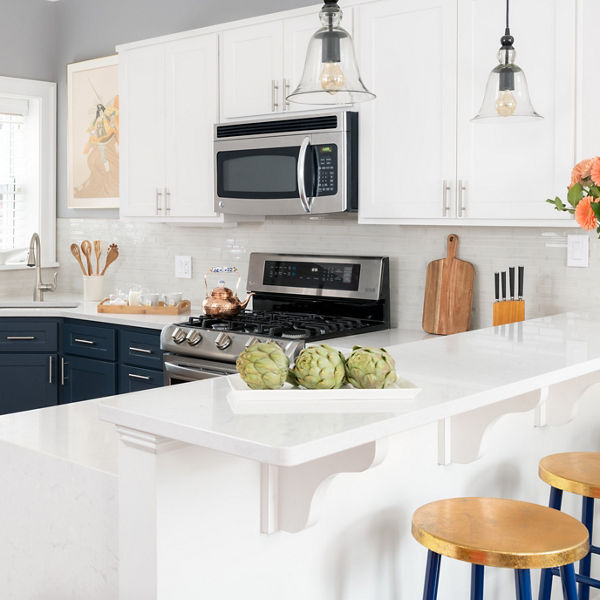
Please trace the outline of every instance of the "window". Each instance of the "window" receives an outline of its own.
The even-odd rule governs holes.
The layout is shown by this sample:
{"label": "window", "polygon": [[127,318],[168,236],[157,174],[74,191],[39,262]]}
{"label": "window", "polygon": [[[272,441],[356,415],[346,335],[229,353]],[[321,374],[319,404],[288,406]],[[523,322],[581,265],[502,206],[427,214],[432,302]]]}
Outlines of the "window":
{"label": "window", "polygon": [[46,82],[0,77],[0,270],[24,268],[31,234],[38,231],[42,244],[42,266],[52,266],[56,264],[55,150],[56,136],[56,84]]}

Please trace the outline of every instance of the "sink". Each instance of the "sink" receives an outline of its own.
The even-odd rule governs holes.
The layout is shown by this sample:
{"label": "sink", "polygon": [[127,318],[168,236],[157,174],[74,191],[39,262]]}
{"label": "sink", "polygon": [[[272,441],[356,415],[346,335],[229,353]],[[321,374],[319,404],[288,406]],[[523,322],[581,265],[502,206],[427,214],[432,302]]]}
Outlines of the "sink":
{"label": "sink", "polygon": [[50,300],[46,301],[0,301],[0,309],[11,309],[20,308],[24,309],[39,308],[75,308],[79,306],[79,303],[72,301],[55,301]]}

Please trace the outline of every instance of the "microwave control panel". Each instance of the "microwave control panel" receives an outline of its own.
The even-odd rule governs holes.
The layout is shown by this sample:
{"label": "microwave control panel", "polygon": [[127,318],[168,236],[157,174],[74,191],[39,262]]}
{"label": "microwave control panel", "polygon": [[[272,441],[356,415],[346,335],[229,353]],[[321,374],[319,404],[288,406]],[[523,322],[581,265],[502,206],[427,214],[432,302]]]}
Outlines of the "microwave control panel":
{"label": "microwave control panel", "polygon": [[315,196],[325,196],[337,194],[338,188],[338,149],[336,144],[327,144],[323,145],[314,145],[317,168],[317,176],[316,180],[317,186]]}

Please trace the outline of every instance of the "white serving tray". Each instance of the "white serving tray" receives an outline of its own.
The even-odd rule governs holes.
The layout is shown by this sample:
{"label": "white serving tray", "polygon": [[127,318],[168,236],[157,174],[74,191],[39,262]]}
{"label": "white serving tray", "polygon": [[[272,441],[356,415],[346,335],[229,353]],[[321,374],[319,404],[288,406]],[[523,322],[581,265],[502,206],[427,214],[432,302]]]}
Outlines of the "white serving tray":
{"label": "white serving tray", "polygon": [[407,380],[399,378],[397,384],[390,388],[373,390],[357,389],[347,385],[339,389],[327,390],[309,390],[295,387],[288,383],[278,390],[251,390],[238,374],[228,377],[231,389],[226,397],[233,412],[237,414],[319,414],[393,412],[401,408],[405,402],[417,396],[422,390]]}

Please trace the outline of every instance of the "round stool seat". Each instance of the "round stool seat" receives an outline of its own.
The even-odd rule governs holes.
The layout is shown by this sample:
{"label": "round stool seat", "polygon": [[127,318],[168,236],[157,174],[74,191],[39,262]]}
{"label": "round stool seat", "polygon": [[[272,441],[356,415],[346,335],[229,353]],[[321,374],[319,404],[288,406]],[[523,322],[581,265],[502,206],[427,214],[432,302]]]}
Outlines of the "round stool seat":
{"label": "round stool seat", "polygon": [[600,498],[600,453],[594,452],[570,452],[546,456],[539,462],[539,475],[541,479],[553,487],[579,495],[595,498]]}
{"label": "round stool seat", "polygon": [[473,564],[516,569],[531,569],[563,566],[579,560],[588,553],[588,532],[585,526],[574,518],[559,511],[535,504],[515,500],[492,498],[456,498],[437,501],[420,507],[413,515],[412,532],[416,540],[433,552]]}

